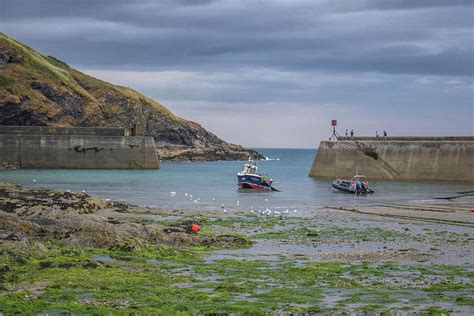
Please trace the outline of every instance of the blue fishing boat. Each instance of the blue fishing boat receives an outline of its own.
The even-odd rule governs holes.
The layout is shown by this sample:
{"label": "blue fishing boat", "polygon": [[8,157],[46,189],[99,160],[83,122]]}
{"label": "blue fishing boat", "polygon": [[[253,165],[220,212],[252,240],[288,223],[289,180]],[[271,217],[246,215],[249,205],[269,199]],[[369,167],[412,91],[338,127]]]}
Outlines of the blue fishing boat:
{"label": "blue fishing boat", "polygon": [[371,194],[375,192],[373,190],[369,189],[369,185],[367,180],[364,175],[356,175],[350,180],[342,180],[338,178],[332,182],[332,187],[340,191],[355,194]]}
{"label": "blue fishing boat", "polygon": [[237,173],[238,183],[239,188],[244,189],[269,190],[277,190],[272,188],[272,184],[273,180],[265,175],[257,173],[258,168],[255,162],[250,159],[243,167],[241,171]]}

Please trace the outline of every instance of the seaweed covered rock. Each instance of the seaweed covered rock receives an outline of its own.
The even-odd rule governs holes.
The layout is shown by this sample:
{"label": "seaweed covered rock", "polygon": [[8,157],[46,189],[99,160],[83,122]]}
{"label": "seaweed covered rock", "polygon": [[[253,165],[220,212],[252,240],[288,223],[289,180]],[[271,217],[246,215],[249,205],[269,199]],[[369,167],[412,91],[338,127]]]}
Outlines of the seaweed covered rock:
{"label": "seaweed covered rock", "polygon": [[22,215],[35,214],[40,215],[44,212],[50,212],[54,210],[58,210],[75,212],[82,214],[94,213],[101,209],[108,208],[115,208],[121,211],[126,210],[126,206],[122,204],[91,197],[85,193],[79,193],[65,192],[40,188],[27,190],[18,185],[10,184],[0,184],[0,209],[5,212],[16,213]]}
{"label": "seaweed covered rock", "polygon": [[225,247],[250,244],[245,238],[230,236],[220,236],[208,237],[193,233],[192,226],[195,222],[191,220],[173,225],[166,225],[151,223],[142,223],[110,217],[110,214],[121,214],[130,211],[128,205],[95,198],[83,193],[64,192],[40,188],[36,189],[25,189],[15,184],[0,184],[0,242],[4,245],[9,245],[13,247],[26,243],[51,241],[68,246],[98,247],[112,249],[131,250],[152,245],[185,246],[204,246],[211,245]]}

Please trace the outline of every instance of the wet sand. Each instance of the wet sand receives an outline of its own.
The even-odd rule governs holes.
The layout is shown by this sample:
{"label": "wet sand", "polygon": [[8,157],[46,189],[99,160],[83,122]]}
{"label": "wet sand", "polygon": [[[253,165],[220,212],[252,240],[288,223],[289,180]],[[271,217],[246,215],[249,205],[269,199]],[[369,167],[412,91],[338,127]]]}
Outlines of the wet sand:
{"label": "wet sand", "polygon": [[[191,218],[203,222],[202,226],[218,233],[244,234],[255,243],[250,247],[242,249],[224,249],[204,252],[204,259],[208,262],[217,264],[223,260],[228,260],[264,262],[276,269],[284,262],[290,262],[295,266],[311,263],[329,263],[338,262],[352,266],[364,264],[384,270],[387,264],[396,266],[395,270],[402,270],[398,276],[384,271],[366,275],[366,280],[356,280],[360,282],[366,282],[369,287],[376,283],[383,287],[395,287],[396,291],[412,292],[381,306],[401,312],[397,307],[404,306],[407,310],[422,311],[430,306],[442,309],[453,314],[468,315],[472,313],[472,305],[459,304],[434,297],[428,298],[423,290],[449,281],[443,275],[443,269],[465,269],[462,277],[455,278],[456,282],[463,282],[464,291],[452,292],[471,301],[474,296],[474,229],[474,214],[467,205],[455,204],[450,206],[442,205],[384,205],[361,207],[357,209],[337,206],[316,208],[310,211],[282,213],[278,214],[261,211],[246,211],[182,212],[151,209],[136,209],[136,216],[159,222],[178,221],[182,218]],[[323,306],[330,310],[349,297],[352,291],[340,289],[337,295],[328,288]],[[343,304],[349,312],[367,306],[362,298],[359,302]],[[419,272],[420,266],[431,271],[421,282]],[[130,218],[131,214],[116,214],[117,216]],[[418,296],[422,302],[413,303]],[[417,267],[414,271],[409,267]],[[445,289],[449,293],[449,285]]]}
{"label": "wet sand", "polygon": [[[225,257],[225,255],[248,259],[263,256],[283,256],[289,258],[305,257],[316,261],[380,261],[427,262],[449,264],[468,264],[474,261],[474,213],[465,206],[427,205],[381,205],[369,207],[349,208],[332,206],[317,208],[311,211],[283,214],[260,214],[256,211],[213,211],[209,212],[167,211],[150,208],[136,208],[130,213],[111,213],[107,211],[106,216],[159,222],[176,221],[187,218],[195,218],[197,222],[203,218],[224,220],[230,222],[225,227],[210,224],[214,231],[223,233],[227,232],[247,235],[256,242],[251,248],[240,250],[223,250],[214,252],[211,256]],[[250,216],[262,222],[271,221],[275,224],[269,228],[262,227],[262,224],[248,225],[241,225],[240,220],[248,221]],[[316,230],[320,236],[306,237],[297,232],[302,229]],[[273,236],[258,236],[270,232]]]}

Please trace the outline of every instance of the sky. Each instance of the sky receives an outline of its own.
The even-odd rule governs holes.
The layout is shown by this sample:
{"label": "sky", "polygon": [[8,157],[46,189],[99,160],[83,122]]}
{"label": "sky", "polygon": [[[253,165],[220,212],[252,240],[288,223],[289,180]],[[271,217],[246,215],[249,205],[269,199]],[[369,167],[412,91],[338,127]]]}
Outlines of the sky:
{"label": "sky", "polygon": [[225,140],[251,147],[314,148],[323,140],[331,137],[330,119],[337,119],[339,133],[354,129],[355,134],[372,136],[385,130],[389,135],[455,135],[474,136],[474,5],[472,0],[348,0],[111,0],[98,1],[61,0],[0,0],[0,31],[46,54],[55,56],[87,74],[114,83],[133,88],[165,105],[177,115],[195,121]]}

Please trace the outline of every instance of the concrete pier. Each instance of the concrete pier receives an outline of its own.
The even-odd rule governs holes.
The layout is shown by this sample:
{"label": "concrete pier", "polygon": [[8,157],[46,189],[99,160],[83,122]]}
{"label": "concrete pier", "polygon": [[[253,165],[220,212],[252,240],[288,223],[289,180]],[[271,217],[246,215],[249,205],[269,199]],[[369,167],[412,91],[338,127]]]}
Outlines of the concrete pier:
{"label": "concrete pier", "polygon": [[342,137],[336,142],[326,141],[321,142],[316,156],[309,174],[310,177],[333,178],[337,176],[347,178],[351,177],[358,172],[367,176],[371,179],[404,180],[439,180],[474,181],[474,137],[462,137],[455,136],[451,137],[356,137],[352,138]]}
{"label": "concrete pier", "polygon": [[68,168],[75,169],[79,168],[88,169],[154,169],[159,168],[159,162],[156,152],[153,137],[124,136],[124,129],[76,128],[32,127],[12,127],[0,126],[0,166],[16,168]]}

